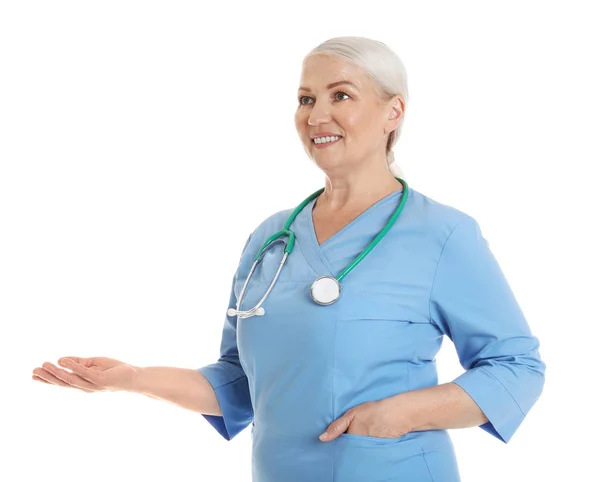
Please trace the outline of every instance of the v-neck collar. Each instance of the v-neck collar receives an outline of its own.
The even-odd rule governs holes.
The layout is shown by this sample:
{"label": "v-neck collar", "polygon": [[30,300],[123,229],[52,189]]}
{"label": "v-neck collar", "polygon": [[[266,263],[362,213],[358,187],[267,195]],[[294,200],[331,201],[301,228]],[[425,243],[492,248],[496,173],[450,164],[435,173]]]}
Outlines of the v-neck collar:
{"label": "v-neck collar", "polygon": [[315,231],[312,213],[316,198],[311,201],[298,215],[291,227],[292,230],[298,229],[298,231],[307,234],[304,236],[296,236],[296,243],[309,264],[318,276],[331,276],[335,277],[340,273],[335,273],[324,252],[333,241],[343,235],[366,217],[371,215],[381,207],[395,200],[398,201],[404,190],[400,189],[391,193],[372,205],[335,233],[323,243],[319,245]]}
{"label": "v-neck collar", "polygon": [[379,207],[386,204],[396,196],[402,196],[403,189],[400,190],[394,191],[373,204],[344,226],[326,240],[321,244],[319,244],[314,225],[313,212],[314,205],[317,199],[312,200],[310,204],[305,209],[308,213],[310,228],[310,232],[316,246],[320,249],[325,249],[330,242],[332,240],[344,234],[344,232],[352,228],[354,224],[358,223],[361,220],[369,215]]}

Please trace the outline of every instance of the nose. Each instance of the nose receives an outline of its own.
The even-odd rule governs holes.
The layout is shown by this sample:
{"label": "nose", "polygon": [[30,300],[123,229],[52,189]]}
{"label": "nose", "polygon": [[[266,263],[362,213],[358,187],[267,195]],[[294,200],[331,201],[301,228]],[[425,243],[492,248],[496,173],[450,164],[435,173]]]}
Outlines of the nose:
{"label": "nose", "polygon": [[308,119],[308,124],[311,126],[317,126],[321,124],[329,123],[331,119],[329,107],[326,103],[319,103],[315,102],[311,110],[310,115]]}

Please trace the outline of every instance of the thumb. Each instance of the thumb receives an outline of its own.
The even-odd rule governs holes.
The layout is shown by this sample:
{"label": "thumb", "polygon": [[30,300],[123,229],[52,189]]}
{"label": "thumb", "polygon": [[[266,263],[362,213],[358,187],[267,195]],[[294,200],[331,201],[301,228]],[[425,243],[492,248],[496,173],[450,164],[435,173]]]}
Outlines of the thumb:
{"label": "thumb", "polygon": [[323,434],[319,438],[323,441],[330,441],[336,438],[347,430],[351,423],[356,413],[349,411],[344,414],[343,416],[331,423]]}

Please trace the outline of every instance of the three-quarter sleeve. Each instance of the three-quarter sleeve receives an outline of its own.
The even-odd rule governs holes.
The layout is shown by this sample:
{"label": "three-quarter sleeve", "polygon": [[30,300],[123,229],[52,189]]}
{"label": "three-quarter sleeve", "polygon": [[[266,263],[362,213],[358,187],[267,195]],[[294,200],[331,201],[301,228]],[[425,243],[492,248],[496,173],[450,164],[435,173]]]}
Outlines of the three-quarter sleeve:
{"label": "three-quarter sleeve", "polygon": [[[254,413],[251,401],[247,377],[240,363],[236,339],[237,317],[226,315],[223,328],[220,349],[220,356],[218,362],[196,369],[205,376],[214,389],[222,412],[222,416],[201,414],[227,441],[232,439],[253,421]],[[234,287],[239,271],[239,266],[233,278],[228,307],[235,307],[237,302]],[[242,252],[242,257],[252,236],[252,233],[248,238]]]}
{"label": "three-quarter sleeve", "polygon": [[546,366],[539,354],[539,341],[532,333],[516,299],[476,220],[466,214],[449,235],[442,249],[433,280],[429,305],[431,321],[454,342],[461,365],[467,371],[452,381],[464,389],[480,408],[489,421],[479,427],[507,443],[541,394],[544,383]]}

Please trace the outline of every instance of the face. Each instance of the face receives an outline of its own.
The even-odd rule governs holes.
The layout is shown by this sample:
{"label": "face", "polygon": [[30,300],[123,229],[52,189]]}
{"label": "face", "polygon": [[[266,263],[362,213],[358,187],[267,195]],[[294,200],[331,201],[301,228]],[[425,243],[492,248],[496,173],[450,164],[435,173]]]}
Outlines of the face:
{"label": "face", "polygon": [[[353,168],[362,164],[386,163],[386,144],[389,133],[395,129],[400,121],[403,107],[401,97],[397,96],[387,102],[381,101],[370,78],[359,68],[346,60],[336,56],[319,54],[308,57],[304,62],[298,94],[298,105],[295,116],[296,128],[308,155],[324,171],[338,172]],[[313,138],[322,133],[341,136],[339,140],[320,144],[314,143]]]}

